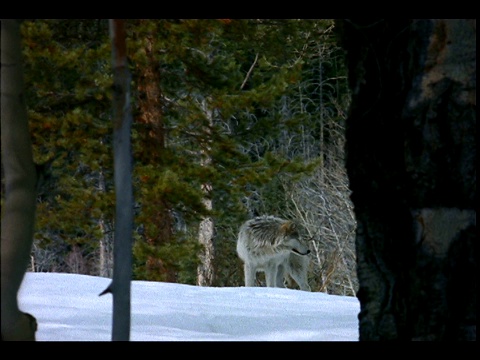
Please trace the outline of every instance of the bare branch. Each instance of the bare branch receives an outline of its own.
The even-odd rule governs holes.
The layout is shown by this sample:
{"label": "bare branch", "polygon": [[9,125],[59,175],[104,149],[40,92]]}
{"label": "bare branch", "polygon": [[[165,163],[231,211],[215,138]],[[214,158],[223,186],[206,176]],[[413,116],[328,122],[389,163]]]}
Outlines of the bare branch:
{"label": "bare branch", "polygon": [[246,75],[246,76],[240,88],[240,90],[242,90],[249,78],[253,69],[257,62],[259,54],[257,53],[254,61]]}

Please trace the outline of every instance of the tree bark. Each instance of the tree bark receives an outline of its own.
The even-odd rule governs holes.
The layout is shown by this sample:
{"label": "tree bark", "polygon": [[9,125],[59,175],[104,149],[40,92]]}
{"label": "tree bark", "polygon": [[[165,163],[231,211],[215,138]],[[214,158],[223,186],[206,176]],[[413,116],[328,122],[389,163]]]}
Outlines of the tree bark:
{"label": "tree bark", "polygon": [[[202,219],[199,226],[199,242],[202,246],[202,252],[200,255],[201,262],[197,268],[197,285],[202,286],[212,286],[215,277],[214,266],[215,249],[214,238],[214,223],[212,217],[208,216]],[[204,203],[206,209],[210,211],[213,209],[212,195],[213,189],[211,183],[204,183],[201,187],[204,194],[203,205]],[[211,147],[208,140],[201,151],[201,166],[211,166],[212,160],[210,155]],[[210,108],[206,99],[201,99],[201,106],[205,115],[208,120],[209,126],[213,126],[213,112]]]}
{"label": "tree bark", "polygon": [[476,270],[475,266],[476,212],[476,20],[338,20],[335,25],[347,55],[352,101],[346,129],[347,167],[358,226],[356,235],[357,269],[360,288],[357,295],[361,305],[359,316],[359,340],[476,340]]}
{"label": "tree bark", "polygon": [[[99,226],[102,232],[102,236],[99,242],[99,256],[98,275],[102,277],[112,277],[113,273],[113,242],[114,244],[112,227],[110,221],[106,220],[104,215],[102,214],[99,220]],[[104,173],[102,168],[99,173],[98,182],[98,187],[100,192],[106,193],[106,183]]]}
{"label": "tree bark", "polygon": [[20,31],[19,22],[16,20],[2,19],[1,25],[1,147],[5,181],[5,200],[1,223],[1,340],[35,340],[36,321],[31,315],[21,312],[18,306],[17,295],[27,267],[32,246],[35,222],[36,194],[36,171],[34,166],[24,93],[24,87]]}
{"label": "tree bark", "polygon": [[[165,165],[166,136],[163,111],[162,109],[165,105],[162,100],[162,95],[160,85],[161,76],[159,62],[154,45],[155,43],[153,32],[144,37],[146,60],[145,64],[137,64],[138,74],[137,79],[138,101],[138,114],[136,121],[144,131],[139,135],[142,136],[143,154],[146,164],[152,164],[159,169],[163,169]],[[155,202],[156,213],[151,216],[152,223],[156,224],[158,231],[152,233],[147,231],[145,235],[148,244],[155,247],[168,244],[174,242],[174,219],[171,205],[164,195],[158,193],[155,199],[149,199],[150,202]],[[173,283],[177,282],[177,274],[174,268],[168,266],[168,260],[149,255],[146,264],[147,272],[157,279]],[[141,19],[139,22],[140,26],[152,21]]]}
{"label": "tree bark", "polygon": [[101,295],[111,291],[113,298],[113,308],[112,341],[128,341],[130,337],[131,307],[132,248],[133,218],[132,157],[130,135],[132,120],[130,104],[130,83],[131,79],[127,62],[124,20],[110,19],[110,34],[112,42],[112,59],[114,74],[114,91],[113,108],[114,136],[114,173],[116,200],[113,277],[111,284]]}
{"label": "tree bark", "polygon": [[[214,265],[215,249],[213,240],[214,236],[214,224],[211,217],[206,217],[200,222],[199,229],[199,242],[202,246],[202,252],[200,256],[201,262],[198,266],[197,271],[197,285],[202,286],[212,286],[214,281]],[[205,192],[206,196],[210,196],[212,189],[211,184],[203,184],[201,189]],[[210,210],[212,209],[212,200],[206,197],[204,200],[205,207]]]}

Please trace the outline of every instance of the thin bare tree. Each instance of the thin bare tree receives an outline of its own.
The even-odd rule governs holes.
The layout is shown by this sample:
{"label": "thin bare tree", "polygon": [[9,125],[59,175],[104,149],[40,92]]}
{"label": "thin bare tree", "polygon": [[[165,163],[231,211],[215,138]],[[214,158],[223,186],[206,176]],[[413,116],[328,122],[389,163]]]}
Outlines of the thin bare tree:
{"label": "thin bare tree", "polygon": [[111,292],[113,296],[113,310],[112,341],[128,341],[130,337],[132,257],[133,211],[132,160],[130,133],[132,118],[130,103],[130,76],[127,59],[124,20],[110,19],[110,34],[112,42],[112,53],[114,76],[113,120],[114,124],[114,169],[116,200],[116,211],[115,222],[113,279],[109,286],[100,295]]}

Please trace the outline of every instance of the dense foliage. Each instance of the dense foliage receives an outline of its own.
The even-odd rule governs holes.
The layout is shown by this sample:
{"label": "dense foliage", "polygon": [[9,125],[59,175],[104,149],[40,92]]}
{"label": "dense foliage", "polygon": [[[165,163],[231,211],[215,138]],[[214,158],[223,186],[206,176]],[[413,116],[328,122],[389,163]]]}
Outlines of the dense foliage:
{"label": "dense foliage", "polygon": [[[241,263],[235,253],[236,233],[241,222],[254,215],[269,214],[293,218],[304,225],[314,241],[315,253],[311,274],[312,290],[353,295],[356,286],[353,249],[353,231],[355,224],[348,197],[348,186],[343,165],[343,124],[348,98],[342,55],[332,35],[332,20],[248,20],[210,19],[206,20],[127,20],[127,43],[132,77],[134,186],[135,212],[134,277],[141,279],[195,284],[203,247],[199,242],[199,224],[207,218],[213,220],[214,286],[238,286],[244,284]],[[37,229],[31,267],[32,271],[58,271],[110,276],[114,210],[111,105],[112,72],[107,20],[28,20],[22,24],[29,115],[36,163],[46,163],[46,177],[38,196]]]}

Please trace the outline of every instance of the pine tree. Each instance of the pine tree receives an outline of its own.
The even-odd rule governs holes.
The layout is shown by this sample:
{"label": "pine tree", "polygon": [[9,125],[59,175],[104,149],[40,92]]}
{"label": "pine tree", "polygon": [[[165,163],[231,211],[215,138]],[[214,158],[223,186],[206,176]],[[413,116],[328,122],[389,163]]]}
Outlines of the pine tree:
{"label": "pine tree", "polygon": [[[113,214],[111,128],[111,73],[107,20],[37,20],[23,22],[22,29],[26,81],[29,85],[26,92],[35,162],[49,164],[44,183],[37,201],[37,224],[31,270],[42,271],[48,270],[100,274],[109,274],[105,269],[98,269],[94,254],[99,252],[99,239],[108,240]],[[111,247],[106,241],[102,246],[104,259],[112,256],[106,251]]]}
{"label": "pine tree", "polygon": [[[132,75],[132,105],[134,121],[132,131],[135,210],[134,276],[138,279],[210,284],[217,286],[238,285],[243,282],[235,246],[236,233],[241,222],[254,215],[264,213],[291,216],[292,193],[301,181],[327,160],[336,140],[328,141],[331,114],[344,106],[335,102],[344,92],[336,81],[332,57],[324,56],[321,67],[315,59],[320,44],[313,40],[332,26],[330,21],[209,19],[205,20],[126,20],[128,50]],[[33,266],[36,270],[74,271],[108,276],[113,218],[111,99],[111,73],[107,22],[100,20],[39,20],[26,22],[23,27],[28,80],[32,85],[28,94],[31,111],[34,152],[38,162],[51,164],[48,180],[39,199],[39,226],[36,236]],[[324,70],[323,96],[319,95],[317,83],[308,81],[320,67]],[[319,108],[325,112],[323,130],[318,125]],[[199,281],[199,268],[209,274],[207,282]],[[330,52],[330,42],[323,47]]]}

